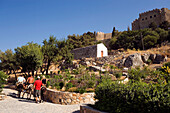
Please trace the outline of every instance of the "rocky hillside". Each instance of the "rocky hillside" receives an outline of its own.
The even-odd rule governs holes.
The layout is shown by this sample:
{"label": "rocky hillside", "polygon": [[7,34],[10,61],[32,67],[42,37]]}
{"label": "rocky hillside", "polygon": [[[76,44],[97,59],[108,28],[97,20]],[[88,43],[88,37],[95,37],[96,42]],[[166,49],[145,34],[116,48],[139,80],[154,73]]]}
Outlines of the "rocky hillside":
{"label": "rocky hillside", "polygon": [[[128,51],[122,50],[116,50],[111,52],[109,56],[105,57],[95,58],[83,58],[78,60],[74,60],[72,66],[67,66],[72,69],[75,68],[79,68],[81,64],[82,65],[89,67],[94,67],[97,69],[101,68],[99,67],[103,67],[106,65],[113,65],[120,68],[125,67],[130,68],[130,67],[134,68],[135,67],[141,67],[141,68],[145,66],[150,66],[148,67],[156,68],[162,65],[162,63],[170,61],[170,46],[163,46],[159,48],[153,48],[145,51],[127,50]],[[64,62],[59,66],[63,67],[63,66],[67,67]]]}

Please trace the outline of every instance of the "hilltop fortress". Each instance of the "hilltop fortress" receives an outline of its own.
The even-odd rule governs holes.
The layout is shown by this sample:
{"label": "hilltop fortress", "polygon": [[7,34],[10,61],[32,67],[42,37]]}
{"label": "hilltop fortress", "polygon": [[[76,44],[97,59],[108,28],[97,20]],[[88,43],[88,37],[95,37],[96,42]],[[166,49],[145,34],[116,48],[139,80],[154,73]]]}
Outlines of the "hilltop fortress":
{"label": "hilltop fortress", "polygon": [[163,8],[161,9],[154,9],[150,11],[145,11],[147,12],[141,13],[139,14],[139,18],[132,22],[132,30],[137,30],[141,29],[148,28],[151,23],[154,22],[158,27],[162,22],[166,21],[170,22],[170,10],[167,8]]}
{"label": "hilltop fortress", "polygon": [[98,32],[97,31],[96,38],[97,41],[109,39],[112,37],[112,33],[108,33]]}
{"label": "hilltop fortress", "polygon": [[[170,10],[167,8],[163,8],[161,9],[154,9],[150,11],[145,11],[147,12],[141,13],[139,14],[139,18],[132,22],[132,30],[138,30],[146,28],[149,28],[149,26],[153,21],[158,27],[162,22],[167,21],[170,23]],[[99,41],[103,41],[104,44],[105,42],[106,47],[109,43],[109,41],[112,37],[112,33],[108,33],[98,32],[96,34],[96,40]]]}

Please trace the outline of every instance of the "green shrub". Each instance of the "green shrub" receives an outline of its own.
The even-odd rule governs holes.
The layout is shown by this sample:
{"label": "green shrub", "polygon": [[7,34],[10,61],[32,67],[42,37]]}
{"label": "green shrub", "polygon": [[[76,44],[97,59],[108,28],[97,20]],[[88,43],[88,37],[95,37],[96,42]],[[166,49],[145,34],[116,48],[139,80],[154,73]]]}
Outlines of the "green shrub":
{"label": "green shrub", "polygon": [[46,87],[48,88],[50,85],[50,81],[47,81]]}
{"label": "green shrub", "polygon": [[79,74],[78,70],[77,69],[73,69],[72,73],[75,74]]}
{"label": "green shrub", "polygon": [[3,84],[6,83],[6,80],[8,76],[2,71],[0,71],[0,92],[2,92]]}
{"label": "green shrub", "polygon": [[59,75],[59,78],[62,79],[64,77],[61,75]]}
{"label": "green shrub", "polygon": [[59,83],[57,82],[52,84],[52,88],[55,88],[59,90],[60,88]]}
{"label": "green shrub", "polygon": [[150,59],[148,59],[147,62],[147,64],[152,64],[152,60]]}
{"label": "green shrub", "polygon": [[168,67],[166,66],[170,67],[170,62],[168,62],[166,63],[162,65],[165,66]]}
{"label": "green shrub", "polygon": [[50,75],[46,75],[46,78],[50,78]]}
{"label": "green shrub", "polygon": [[122,76],[122,72],[118,72],[115,74],[116,78],[120,78]]}
{"label": "green shrub", "polygon": [[54,75],[55,80],[56,79],[57,79],[61,78],[57,75]]}
{"label": "green shrub", "polygon": [[87,87],[89,88],[93,88],[95,84],[95,81],[93,80],[88,80],[87,83]]}
{"label": "green shrub", "polygon": [[62,82],[59,83],[60,88],[61,90],[64,86],[64,83]]}
{"label": "green shrub", "polygon": [[69,88],[73,87],[73,84],[71,83],[67,83],[66,86],[66,90],[71,89]]}
{"label": "green shrub", "polygon": [[55,83],[54,86],[59,86],[59,83]]}
{"label": "green shrub", "polygon": [[100,110],[102,111],[106,111],[110,113],[164,113],[170,110],[169,108],[170,108],[169,104],[170,102],[170,94],[169,90],[170,84],[149,84],[141,82],[130,82],[127,84],[120,84],[116,82],[109,82],[103,81],[103,82],[99,84],[95,90],[95,94],[96,94],[95,98],[99,100],[95,103],[95,107]]}
{"label": "green shrub", "polygon": [[64,71],[68,74],[70,74],[69,69],[65,69]]}
{"label": "green shrub", "polygon": [[128,71],[129,80],[130,79],[137,81],[140,81],[141,80],[142,72],[141,74],[140,69],[132,69]]}
{"label": "green shrub", "polygon": [[61,71],[58,71],[58,73],[59,75]]}
{"label": "green shrub", "polygon": [[86,87],[81,87],[77,89],[77,93],[78,91],[81,95],[82,94],[86,92]]}

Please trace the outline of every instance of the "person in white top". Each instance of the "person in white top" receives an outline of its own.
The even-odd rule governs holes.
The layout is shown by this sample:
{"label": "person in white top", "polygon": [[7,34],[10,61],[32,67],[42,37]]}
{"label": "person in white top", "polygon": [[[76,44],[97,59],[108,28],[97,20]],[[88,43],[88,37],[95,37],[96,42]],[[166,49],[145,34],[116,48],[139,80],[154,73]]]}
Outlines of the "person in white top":
{"label": "person in white top", "polygon": [[24,75],[20,75],[17,79],[18,84],[19,82],[24,83],[26,81],[24,77],[22,76]]}
{"label": "person in white top", "polygon": [[24,82],[26,81],[24,77],[22,76],[24,75],[20,75],[17,79],[16,88],[17,86],[18,94],[19,99],[21,94],[21,93],[24,88]]}

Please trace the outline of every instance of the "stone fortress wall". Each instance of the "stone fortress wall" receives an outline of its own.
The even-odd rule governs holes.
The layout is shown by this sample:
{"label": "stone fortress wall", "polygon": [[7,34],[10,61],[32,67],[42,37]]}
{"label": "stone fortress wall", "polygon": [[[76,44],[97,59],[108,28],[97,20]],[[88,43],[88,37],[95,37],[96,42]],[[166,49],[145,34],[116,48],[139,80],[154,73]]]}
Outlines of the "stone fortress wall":
{"label": "stone fortress wall", "polygon": [[97,32],[96,37],[97,42],[98,41],[110,39],[112,38],[112,33],[109,33]]}
{"label": "stone fortress wall", "polygon": [[157,27],[158,26],[163,22],[166,21],[170,22],[170,10],[167,8],[163,8],[161,9],[154,9],[150,11],[145,11],[147,12],[141,13],[139,14],[139,18],[132,22],[132,30],[137,30],[147,28],[149,27],[149,24],[153,22],[156,23]]}
{"label": "stone fortress wall", "polygon": [[102,41],[102,43],[104,43],[107,48],[110,49],[109,43],[110,45],[110,40],[112,37],[112,33],[109,33],[97,32],[96,37],[96,41]]}

